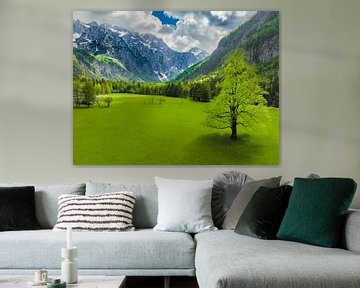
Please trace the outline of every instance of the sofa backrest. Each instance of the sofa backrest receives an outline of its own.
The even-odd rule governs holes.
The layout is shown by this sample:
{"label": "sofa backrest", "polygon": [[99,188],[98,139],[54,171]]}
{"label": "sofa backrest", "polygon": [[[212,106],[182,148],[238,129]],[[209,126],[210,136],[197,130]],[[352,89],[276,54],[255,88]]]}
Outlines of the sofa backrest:
{"label": "sofa backrest", "polygon": [[58,197],[62,194],[85,195],[85,183],[77,184],[46,185],[38,184],[7,183],[0,183],[0,186],[4,187],[25,186],[34,186],[35,190],[35,202],[36,216],[41,228],[46,229],[52,229],[55,225],[57,220],[58,212]]}
{"label": "sofa backrest", "polygon": [[86,182],[86,195],[96,195],[105,193],[125,191],[130,191],[134,193],[136,197],[135,205],[133,212],[133,223],[136,229],[143,228],[153,228],[157,224],[158,204],[158,195],[157,188],[155,184],[129,184],[113,183],[93,182],[89,181],[91,182]]}

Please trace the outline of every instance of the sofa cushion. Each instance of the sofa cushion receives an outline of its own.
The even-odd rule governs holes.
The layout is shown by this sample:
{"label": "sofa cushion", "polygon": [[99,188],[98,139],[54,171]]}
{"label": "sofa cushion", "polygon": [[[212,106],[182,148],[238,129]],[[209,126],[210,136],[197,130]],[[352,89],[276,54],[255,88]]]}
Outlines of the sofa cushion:
{"label": "sofa cushion", "polygon": [[84,195],[85,193],[85,183],[77,184],[51,185],[31,184],[21,184],[17,183],[13,184],[5,183],[0,183],[0,186],[35,186],[35,201],[36,215],[37,219],[40,224],[41,228],[46,229],[53,228],[56,224],[58,213],[58,198],[61,194]]}
{"label": "sofa cushion", "polygon": [[130,191],[134,193],[136,200],[133,212],[133,223],[136,229],[147,228],[152,228],[156,225],[157,221],[158,205],[158,195],[157,188],[155,184],[128,184],[114,183],[92,182],[86,182],[86,195],[96,195],[106,193],[124,191]]}
{"label": "sofa cushion", "polygon": [[278,187],[281,177],[272,177],[274,178],[252,181],[244,184],[234,200],[229,211],[228,212],[224,220],[223,229],[230,229],[234,230],[237,223],[242,213],[252,197],[258,189],[262,186],[272,188]]}
{"label": "sofa cushion", "polygon": [[350,288],[357,287],[360,282],[359,264],[360,260],[360,254],[341,249],[319,247],[295,242],[275,240],[264,240],[237,234],[229,230],[221,230],[212,232],[197,234],[195,240],[197,246],[196,251],[195,264],[197,279],[200,288],[261,288],[265,287],[288,288],[303,288],[307,287],[316,288]]}
{"label": "sofa cushion", "polygon": [[135,198],[132,192],[127,192],[117,192],[98,195],[86,196],[70,195],[64,194],[59,197],[59,213],[57,223],[53,229],[56,231],[66,230],[69,225],[71,226],[74,231],[115,231],[119,232],[124,231],[133,231],[134,227],[132,221],[132,213],[135,201]]}
{"label": "sofa cushion", "polygon": [[293,186],[285,185],[277,188],[260,187],[253,196],[240,217],[238,222],[234,231],[237,233],[263,239],[275,239],[277,233],[286,210]]}
{"label": "sofa cushion", "polygon": [[355,252],[360,253],[360,232],[359,234],[360,228],[360,210],[356,209],[350,209],[347,214],[342,235],[341,240],[342,247],[348,250]]}
{"label": "sofa cushion", "polygon": [[[195,245],[191,236],[185,233],[171,232],[160,232],[149,229],[130,232],[72,232],[73,245],[78,247],[78,255],[77,260],[79,270],[91,270],[102,269],[133,270],[180,269],[194,269]],[[50,230],[38,230],[32,231],[1,232],[0,240],[0,269],[26,269],[35,270],[41,267],[45,267],[50,270],[55,269],[60,269],[62,259],[60,253],[62,247],[66,247],[66,231],[57,232]]]}
{"label": "sofa cushion", "polygon": [[249,176],[244,173],[235,171],[229,171],[220,173],[214,177],[214,183],[212,191],[212,201],[211,205],[212,209],[212,215],[214,224],[217,228],[221,228],[225,218],[233,202],[240,190],[244,183],[252,180]]}
{"label": "sofa cushion", "polygon": [[155,181],[158,188],[158,193],[159,211],[157,219],[157,224],[154,228],[154,230],[166,231],[171,231],[195,233],[214,230],[217,227],[214,227],[211,212],[211,203],[213,180],[190,180],[168,179],[159,177],[155,177]]}
{"label": "sofa cushion", "polygon": [[289,201],[289,205],[277,235],[278,239],[300,242],[315,245],[327,247],[337,247],[339,243],[344,221],[349,207],[354,196],[356,188],[356,184],[352,179],[346,178],[321,178],[315,179],[295,178],[293,190]]}
{"label": "sofa cushion", "polygon": [[22,230],[39,229],[40,226],[36,218],[35,211],[34,186],[28,186],[26,187],[0,187],[0,231]]}

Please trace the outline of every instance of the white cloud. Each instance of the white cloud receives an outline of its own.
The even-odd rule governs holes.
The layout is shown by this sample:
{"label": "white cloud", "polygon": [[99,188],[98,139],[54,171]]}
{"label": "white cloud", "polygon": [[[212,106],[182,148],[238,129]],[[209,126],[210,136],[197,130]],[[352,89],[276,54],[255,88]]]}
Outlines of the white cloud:
{"label": "white cloud", "polygon": [[222,21],[223,21],[227,20],[229,16],[234,12],[230,11],[210,11],[210,14],[214,16],[215,16]]}
{"label": "white cloud", "polygon": [[78,19],[84,22],[89,22],[94,21],[100,24],[106,23],[112,25],[121,27],[141,33],[150,33],[152,30],[154,34],[162,30],[162,25],[159,19],[151,15],[151,11],[92,11],[74,11],[73,16],[74,19]]}
{"label": "white cloud", "polygon": [[238,27],[254,13],[253,11],[199,11],[193,12],[171,11],[163,11],[167,16],[179,19],[175,26],[171,25],[162,25],[161,21],[156,17],[151,15],[151,11],[74,11],[74,19],[79,19],[84,22],[88,23],[92,21],[96,21],[100,24],[105,23],[125,28],[143,34],[149,33],[161,38],[173,49],[179,51],[187,51],[194,47],[198,47],[211,53],[217,46],[219,40],[231,31]]}

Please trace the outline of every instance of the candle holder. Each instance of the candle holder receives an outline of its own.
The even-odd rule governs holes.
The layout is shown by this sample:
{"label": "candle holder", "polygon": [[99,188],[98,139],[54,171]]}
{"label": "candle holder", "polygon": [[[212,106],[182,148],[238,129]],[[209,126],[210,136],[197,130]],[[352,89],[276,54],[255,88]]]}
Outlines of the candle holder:
{"label": "candle holder", "polygon": [[75,256],[76,258],[78,254],[78,250],[77,247],[72,247],[70,248],[61,248],[61,255],[64,259],[61,264],[61,279],[68,284],[78,283],[77,282],[78,274],[77,263],[75,260]]}

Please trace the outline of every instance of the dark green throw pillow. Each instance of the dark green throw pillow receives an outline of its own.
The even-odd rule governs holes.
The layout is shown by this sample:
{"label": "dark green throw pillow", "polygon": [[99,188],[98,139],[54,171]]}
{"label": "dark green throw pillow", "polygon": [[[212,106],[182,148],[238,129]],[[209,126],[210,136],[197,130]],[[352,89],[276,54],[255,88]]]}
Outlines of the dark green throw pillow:
{"label": "dark green throw pillow", "polygon": [[286,210],[292,189],[291,186],[286,185],[276,188],[260,187],[255,193],[247,205],[238,222],[235,229],[236,233],[262,239],[275,239],[278,230]]}
{"label": "dark green throw pillow", "polygon": [[35,191],[34,187],[30,186],[24,187],[0,187],[0,231],[22,230],[26,230],[39,229],[40,226],[36,218],[35,209]]}
{"label": "dark green throw pillow", "polygon": [[350,206],[356,190],[356,182],[348,178],[323,178],[313,179],[295,178],[293,189],[285,215],[277,234],[277,238],[282,240],[295,241],[325,247],[337,247],[339,243],[340,238],[345,216]]}

